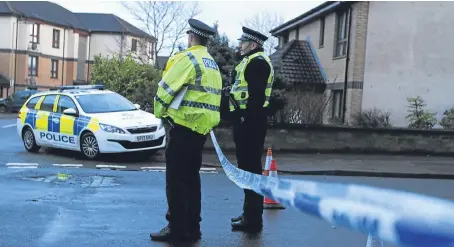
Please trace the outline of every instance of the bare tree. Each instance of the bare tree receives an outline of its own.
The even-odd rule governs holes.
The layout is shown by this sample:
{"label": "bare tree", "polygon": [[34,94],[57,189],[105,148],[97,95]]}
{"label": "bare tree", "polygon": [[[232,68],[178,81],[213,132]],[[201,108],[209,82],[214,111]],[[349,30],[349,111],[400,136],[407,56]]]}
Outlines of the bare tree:
{"label": "bare tree", "polygon": [[198,2],[176,1],[134,1],[132,2],[122,2],[122,5],[133,15],[135,19],[139,21],[147,32],[149,34],[155,38],[154,57],[156,58],[161,51],[165,50],[169,50],[169,56],[173,54],[178,45],[182,42],[181,40],[184,36],[188,26],[187,20],[195,17],[202,12],[199,8]]}
{"label": "bare tree", "polygon": [[[154,39],[143,37],[139,37],[129,36],[125,34],[116,35],[115,39],[117,44],[120,49],[118,56],[121,60],[125,56],[131,56],[138,61],[143,64],[149,64],[156,59],[156,55],[154,51],[156,43]],[[107,47],[112,53],[117,53],[112,49]]]}
{"label": "bare tree", "polygon": [[312,90],[306,91],[297,89],[287,93],[288,103],[282,111],[281,109],[280,115],[281,121],[286,123],[301,124],[322,124],[323,117],[326,107],[330,105],[332,98],[331,96],[326,96],[323,92],[319,92],[316,90]]}
{"label": "bare tree", "polygon": [[266,54],[271,55],[275,50],[275,48],[278,44],[278,39],[269,33],[272,29],[284,23],[284,19],[282,15],[275,13],[266,11],[257,13],[251,17],[244,20],[241,24],[242,25],[260,32],[268,37],[268,39],[265,43],[264,48]]}

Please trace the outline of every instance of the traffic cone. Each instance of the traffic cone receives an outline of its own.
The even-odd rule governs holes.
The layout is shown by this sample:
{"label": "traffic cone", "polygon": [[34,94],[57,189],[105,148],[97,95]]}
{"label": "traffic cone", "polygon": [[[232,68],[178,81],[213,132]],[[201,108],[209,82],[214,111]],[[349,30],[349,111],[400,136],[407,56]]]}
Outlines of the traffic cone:
{"label": "traffic cone", "polygon": [[[266,197],[264,199],[264,209],[285,209],[285,207],[278,202]],[[278,178],[277,169],[277,165],[275,160],[273,159],[272,158],[271,163],[269,170],[269,176]]]}
{"label": "traffic cone", "polygon": [[268,147],[265,163],[265,167],[263,175],[266,176],[270,175],[269,174],[270,167],[272,158],[272,151],[271,147]]}

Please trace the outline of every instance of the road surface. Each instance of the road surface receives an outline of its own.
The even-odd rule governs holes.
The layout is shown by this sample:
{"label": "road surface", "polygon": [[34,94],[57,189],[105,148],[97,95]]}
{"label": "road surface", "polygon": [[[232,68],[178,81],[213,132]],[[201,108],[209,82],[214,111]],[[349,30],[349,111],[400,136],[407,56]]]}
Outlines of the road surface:
{"label": "road surface", "polygon": [[[14,119],[0,119],[0,246],[10,247],[19,246],[66,246],[170,246],[165,244],[149,241],[149,232],[158,230],[166,224],[164,217],[166,209],[165,184],[165,164],[161,153],[150,158],[113,156],[100,161],[91,162],[78,158],[77,153],[58,150],[46,150],[37,154],[27,153],[15,132]],[[367,236],[346,229],[334,227],[323,221],[299,212],[291,208],[279,211],[264,211],[264,231],[256,236],[230,231],[230,218],[240,214],[243,192],[226,177],[221,168],[204,167],[202,174],[202,218],[203,239],[192,246],[308,246],[319,247],[338,246],[361,247],[366,246]],[[378,178],[284,175],[280,173],[280,177],[295,179],[307,179],[332,182],[357,183],[416,192],[448,199],[454,199],[453,180]],[[66,179],[58,174],[69,174]]]}
{"label": "road surface", "polygon": [[[168,246],[161,243],[150,242],[148,232],[160,229],[165,223],[164,216],[166,209],[164,172],[123,171],[119,170],[99,170],[82,168],[43,167],[35,168],[11,168],[0,165],[0,246],[44,246],[48,247],[57,246]],[[192,246],[311,246],[315,247],[338,246],[365,247],[367,236],[341,228],[336,228],[325,222],[299,212],[291,208],[277,211],[264,211],[264,232],[254,236],[230,231],[230,218],[239,214],[243,192],[220,171],[219,173],[202,173],[203,200],[203,219],[202,223],[203,239]],[[451,199],[454,198],[454,191],[450,190],[454,185],[454,180],[444,180],[390,179],[376,178],[307,176],[287,175],[281,177],[300,179],[367,184],[382,187],[407,190]],[[71,175],[65,180],[58,179],[58,173]]]}

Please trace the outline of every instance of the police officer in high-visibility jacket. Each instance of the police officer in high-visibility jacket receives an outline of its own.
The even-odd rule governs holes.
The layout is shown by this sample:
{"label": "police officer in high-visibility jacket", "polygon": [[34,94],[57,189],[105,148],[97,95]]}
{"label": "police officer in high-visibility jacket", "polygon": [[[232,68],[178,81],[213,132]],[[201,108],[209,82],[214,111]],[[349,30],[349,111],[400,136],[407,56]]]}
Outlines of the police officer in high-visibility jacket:
{"label": "police officer in high-visibility jacket", "polygon": [[165,152],[166,162],[166,191],[168,206],[166,217],[169,223],[159,232],[150,234],[151,240],[164,241],[171,241],[175,240],[194,241],[201,238],[200,224],[201,220],[201,188],[199,171],[202,163],[202,149],[207,139],[207,135],[220,121],[220,107],[222,88],[222,80],[219,68],[214,60],[207,50],[206,46],[209,39],[215,33],[215,29],[195,19],[189,19],[190,30],[188,32],[188,48],[174,56],[171,64],[160,82],[154,102],[154,115],[159,118],[167,119],[171,127],[169,134],[169,142]]}
{"label": "police officer in high-visibility jacket", "polygon": [[[233,99],[230,104],[230,108],[233,118],[233,134],[236,147],[236,155],[239,168],[257,174],[262,174],[262,165],[261,160],[264,149],[264,145],[267,129],[267,105],[268,107],[273,82],[274,72],[272,64],[269,58],[264,52],[263,45],[267,38],[266,36],[254,30],[243,27],[243,33],[241,37],[239,46],[242,57],[241,61],[235,68],[232,74],[234,78],[234,82],[231,86],[230,94]],[[232,218],[232,229],[235,230],[254,232],[260,231],[263,226],[262,220],[263,208],[263,197],[251,190],[244,190],[245,196],[243,207],[243,214],[236,218]]]}

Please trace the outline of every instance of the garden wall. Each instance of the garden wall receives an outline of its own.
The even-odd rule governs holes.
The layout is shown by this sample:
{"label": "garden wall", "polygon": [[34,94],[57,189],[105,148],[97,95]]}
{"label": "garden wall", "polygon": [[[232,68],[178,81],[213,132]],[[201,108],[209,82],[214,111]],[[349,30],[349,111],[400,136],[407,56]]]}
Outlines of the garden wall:
{"label": "garden wall", "polygon": [[[344,127],[318,126],[300,126],[274,127],[270,127],[266,138],[265,149],[269,146],[274,150],[284,152],[319,153],[385,153],[408,154],[454,155],[454,131],[438,130],[426,130],[389,128],[385,129]],[[231,128],[227,127],[217,127],[215,131],[216,138],[223,151],[233,151],[235,148],[231,134]],[[205,148],[213,150],[213,145],[210,138],[209,138],[206,144]]]}

